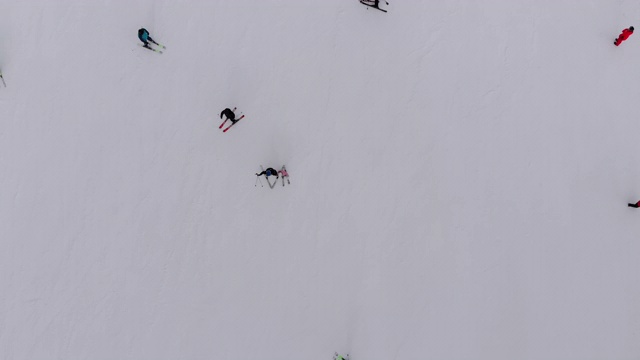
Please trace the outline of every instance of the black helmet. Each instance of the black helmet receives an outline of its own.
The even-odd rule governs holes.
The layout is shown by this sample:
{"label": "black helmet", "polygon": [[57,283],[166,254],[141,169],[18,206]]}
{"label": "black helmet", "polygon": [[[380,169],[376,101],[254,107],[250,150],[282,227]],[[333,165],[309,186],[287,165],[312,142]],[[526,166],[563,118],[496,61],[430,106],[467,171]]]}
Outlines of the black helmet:
{"label": "black helmet", "polygon": [[633,32],[634,31],[634,27],[632,26],[630,26],[629,30]]}

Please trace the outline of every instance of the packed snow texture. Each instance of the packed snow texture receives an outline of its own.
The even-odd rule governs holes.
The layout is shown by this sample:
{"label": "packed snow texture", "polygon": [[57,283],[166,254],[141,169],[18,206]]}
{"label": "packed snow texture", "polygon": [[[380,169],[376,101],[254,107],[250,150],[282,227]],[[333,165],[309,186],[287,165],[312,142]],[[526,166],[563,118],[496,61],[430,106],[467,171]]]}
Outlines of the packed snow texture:
{"label": "packed snow texture", "polygon": [[[351,360],[432,359],[636,359],[640,358],[640,212],[625,205],[640,199],[640,107],[638,103],[640,35],[633,35],[618,48],[612,42],[622,29],[637,23],[640,7],[637,1],[500,0],[390,1],[386,14],[351,0],[110,0],[98,1],[0,0],[0,66],[8,87],[0,89],[0,359],[330,359],[335,351],[351,354]],[[291,186],[254,186],[260,166],[280,168],[284,163],[290,172]],[[218,129],[220,110],[236,106],[247,116],[226,133]],[[142,48],[136,31],[143,26],[168,50],[160,55]]]}

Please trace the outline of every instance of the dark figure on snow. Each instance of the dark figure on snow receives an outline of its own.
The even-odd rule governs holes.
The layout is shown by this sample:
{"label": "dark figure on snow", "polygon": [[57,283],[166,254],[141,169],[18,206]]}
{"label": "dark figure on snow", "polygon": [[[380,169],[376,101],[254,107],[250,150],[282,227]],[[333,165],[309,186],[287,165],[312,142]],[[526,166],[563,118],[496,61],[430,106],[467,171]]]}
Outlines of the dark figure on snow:
{"label": "dark figure on snow", "polygon": [[[361,3],[368,6],[375,8],[384,12],[386,12],[386,10],[380,8],[379,6],[380,0],[360,0]],[[385,2],[388,6],[389,3],[385,1]]]}
{"label": "dark figure on snow", "polygon": [[144,47],[150,48],[148,44],[151,42],[157,45],[159,45],[158,43],[151,38],[149,33],[146,29],[142,28],[138,30],[138,36],[140,40],[144,43]]}
{"label": "dark figure on snow", "polygon": [[222,120],[224,115],[224,117],[226,117],[225,123],[228,119],[229,120],[233,123],[241,119],[235,119],[235,115],[234,110],[235,112],[237,108],[233,107],[235,108],[232,110],[228,108],[225,109],[221,112],[220,117]]}
{"label": "dark figure on snow", "polygon": [[640,201],[637,201],[639,202],[633,204],[631,203],[628,204],[628,207],[639,208],[640,206]]}
{"label": "dark figure on snow", "polygon": [[619,46],[622,42],[626,40],[632,35],[634,31],[634,27],[632,26],[627,29],[624,29],[617,39],[615,39],[614,44],[615,46]]}
{"label": "dark figure on snow", "polygon": [[232,124],[227,127],[223,132],[225,132],[238,121],[245,117],[242,115],[238,118],[236,120],[235,115],[236,108],[234,106],[234,109],[232,110],[228,108],[224,109],[220,114],[220,118],[223,119],[223,117],[226,117],[223,122],[218,128],[222,128],[227,121],[231,120]]}
{"label": "dark figure on snow", "polygon": [[276,179],[279,179],[278,173],[279,172],[272,168],[267,168],[267,169],[261,172],[262,173],[257,173],[254,175],[259,176],[266,175],[264,176],[268,179],[269,176],[276,176]]}

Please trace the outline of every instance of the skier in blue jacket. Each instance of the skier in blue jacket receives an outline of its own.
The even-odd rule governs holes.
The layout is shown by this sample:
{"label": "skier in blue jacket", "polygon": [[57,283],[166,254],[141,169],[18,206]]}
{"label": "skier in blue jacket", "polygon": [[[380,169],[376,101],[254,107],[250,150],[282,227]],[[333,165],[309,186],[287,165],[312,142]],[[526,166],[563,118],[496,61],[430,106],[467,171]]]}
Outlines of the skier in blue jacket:
{"label": "skier in blue jacket", "polygon": [[150,48],[148,44],[150,42],[155,43],[153,44],[159,45],[158,43],[151,38],[149,32],[144,28],[142,28],[138,30],[138,36],[140,40],[144,43],[144,47]]}

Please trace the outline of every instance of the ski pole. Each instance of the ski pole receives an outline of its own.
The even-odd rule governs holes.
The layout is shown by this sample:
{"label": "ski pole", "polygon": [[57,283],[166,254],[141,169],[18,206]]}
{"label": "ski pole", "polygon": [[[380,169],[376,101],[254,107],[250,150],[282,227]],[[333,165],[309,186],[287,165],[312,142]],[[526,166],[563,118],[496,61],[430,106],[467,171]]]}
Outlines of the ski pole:
{"label": "ski pole", "polygon": [[263,186],[263,185],[261,181],[259,176],[255,176],[257,177],[257,182],[256,183],[259,181],[261,185],[262,188]]}

